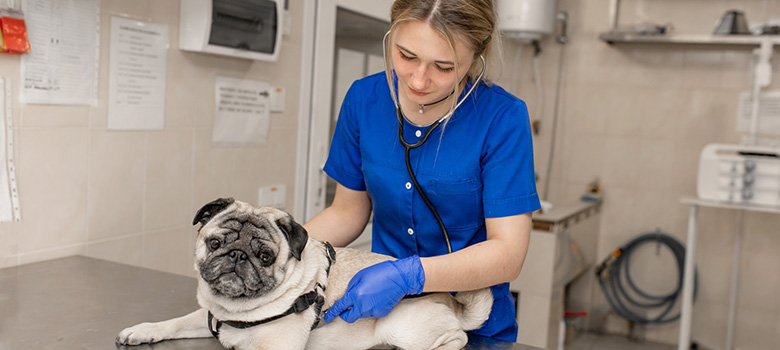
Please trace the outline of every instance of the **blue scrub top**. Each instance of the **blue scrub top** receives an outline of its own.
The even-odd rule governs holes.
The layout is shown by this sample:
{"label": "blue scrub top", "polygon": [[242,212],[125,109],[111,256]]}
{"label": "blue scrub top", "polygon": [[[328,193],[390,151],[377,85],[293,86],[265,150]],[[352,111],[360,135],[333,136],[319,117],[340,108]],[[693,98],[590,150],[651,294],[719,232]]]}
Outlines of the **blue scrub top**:
{"label": "blue scrub top", "polygon": [[[540,208],[535,182],[531,134],[526,104],[499,86],[480,83],[449,119],[435,130],[421,147],[411,150],[410,162],[418,181],[445,224],[454,251],[486,240],[485,218],[502,217],[532,212]],[[373,213],[372,251],[401,258],[417,254],[422,257],[443,255],[448,253],[445,241],[435,218],[413,186],[406,168],[404,147],[398,139],[398,120],[384,71],[354,82],[343,102],[324,171],[338,183],[352,190],[367,191],[372,203]],[[472,333],[516,342],[517,328],[514,303],[507,284],[491,287],[495,299],[490,318],[482,328]],[[413,125],[404,119],[404,137],[408,143],[416,143],[428,128]]]}

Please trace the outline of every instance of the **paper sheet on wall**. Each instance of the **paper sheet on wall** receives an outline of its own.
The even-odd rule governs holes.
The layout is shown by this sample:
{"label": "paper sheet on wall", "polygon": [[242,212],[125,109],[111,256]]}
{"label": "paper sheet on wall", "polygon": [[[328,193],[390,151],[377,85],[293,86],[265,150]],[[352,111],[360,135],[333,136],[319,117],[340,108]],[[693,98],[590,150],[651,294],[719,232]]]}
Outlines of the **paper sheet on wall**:
{"label": "paper sheet on wall", "polygon": [[146,23],[118,17],[111,17],[109,73],[108,129],[119,130],[161,130],[164,126],[165,92],[166,80],[166,60],[169,41],[167,25]]}
{"label": "paper sheet on wall", "polygon": [[[761,91],[759,101],[758,116],[759,128],[758,133],[763,134],[780,135],[780,90]],[[753,99],[750,91],[741,93],[738,107],[737,126],[737,131],[744,132],[749,132],[752,120]]]}
{"label": "paper sheet on wall", "polygon": [[239,144],[264,143],[267,141],[270,123],[269,108],[269,99],[271,87],[268,83],[262,82],[223,77],[217,77],[215,83],[215,102],[216,107],[212,142],[216,143]]}
{"label": "paper sheet on wall", "polygon": [[21,81],[20,102],[35,104],[97,105],[97,90],[99,43],[99,0],[62,1],[40,0],[21,0],[32,51],[21,58]]}
{"label": "paper sheet on wall", "polygon": [[11,80],[6,78],[0,78],[0,112],[2,112],[0,119],[0,161],[0,205],[0,222],[20,221],[21,218],[18,192],[16,184],[13,142],[13,121],[11,101]]}

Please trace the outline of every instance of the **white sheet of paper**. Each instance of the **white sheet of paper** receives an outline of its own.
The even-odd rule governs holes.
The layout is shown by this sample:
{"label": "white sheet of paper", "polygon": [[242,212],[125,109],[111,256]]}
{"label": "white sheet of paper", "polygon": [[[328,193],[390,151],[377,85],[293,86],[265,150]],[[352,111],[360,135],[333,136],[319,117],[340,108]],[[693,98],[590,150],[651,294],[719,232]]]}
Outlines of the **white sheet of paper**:
{"label": "white sheet of paper", "polygon": [[99,46],[99,0],[63,1],[39,0],[22,0],[22,7],[32,51],[21,57],[21,78],[22,82],[20,97],[21,103],[40,104],[89,105],[97,106],[97,89]]}
{"label": "white sheet of paper", "polygon": [[269,99],[271,87],[268,83],[256,81],[245,80],[218,76],[215,82],[215,102],[216,107],[212,143],[242,144],[263,143],[267,141],[270,123],[270,106]]}
{"label": "white sheet of paper", "polygon": [[[758,133],[768,135],[780,135],[780,90],[771,90],[767,91],[762,91],[760,95],[759,104],[758,123],[759,121]],[[752,120],[753,99],[751,92],[741,92],[739,100],[737,122],[737,131],[744,132],[750,131]]]}
{"label": "white sheet of paper", "polygon": [[108,129],[115,130],[161,130],[164,126],[166,71],[166,61],[169,44],[168,29],[167,25],[147,23],[119,17],[111,17],[109,72]]}
{"label": "white sheet of paper", "polygon": [[0,222],[20,221],[21,217],[18,194],[16,183],[13,150],[13,120],[11,104],[11,79],[0,78],[0,187]]}
{"label": "white sheet of paper", "polygon": [[[7,169],[6,144],[6,125],[5,118],[0,118],[2,121],[2,129],[0,133],[0,161],[2,165],[0,172],[0,222],[8,222],[12,220],[12,210],[10,189],[8,185],[9,183],[9,179]],[[0,111],[5,111],[5,88],[4,79],[0,78]]]}

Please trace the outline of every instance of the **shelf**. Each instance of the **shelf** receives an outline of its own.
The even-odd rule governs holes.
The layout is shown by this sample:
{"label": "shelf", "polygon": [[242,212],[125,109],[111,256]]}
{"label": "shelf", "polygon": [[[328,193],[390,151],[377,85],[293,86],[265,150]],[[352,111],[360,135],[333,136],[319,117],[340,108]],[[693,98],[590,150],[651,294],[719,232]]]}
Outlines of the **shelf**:
{"label": "shelf", "polygon": [[696,197],[684,197],[680,199],[683,204],[709,207],[725,209],[742,210],[758,212],[780,214],[780,207],[774,206],[767,206],[751,204],[728,202],[722,202],[706,200],[703,200]]}
{"label": "shelf", "polygon": [[621,33],[605,32],[598,37],[609,44],[622,43],[649,44],[672,44],[695,45],[709,45],[736,46],[757,47],[761,45],[762,41],[767,40],[776,45],[780,45],[780,35],[764,36],[742,35],[679,35],[675,34],[659,35],[642,35]]}

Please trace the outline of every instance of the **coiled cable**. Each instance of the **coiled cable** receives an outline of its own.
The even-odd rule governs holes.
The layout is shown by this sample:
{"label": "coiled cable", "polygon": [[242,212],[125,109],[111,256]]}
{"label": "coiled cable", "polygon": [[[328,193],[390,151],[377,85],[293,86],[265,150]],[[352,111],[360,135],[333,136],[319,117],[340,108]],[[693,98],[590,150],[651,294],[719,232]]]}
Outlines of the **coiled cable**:
{"label": "coiled cable", "polygon": [[[635,324],[663,324],[673,322],[680,318],[680,313],[669,315],[681,297],[684,272],[685,248],[680,241],[666,233],[657,230],[656,232],[650,232],[638,236],[625,243],[606,258],[596,270],[600,286],[608,303],[619,316]],[[643,244],[662,244],[669,248],[675,258],[678,271],[676,288],[670,293],[658,295],[654,295],[639,288],[630,274],[631,255]],[[696,296],[698,287],[698,274],[694,270],[694,301]],[[656,316],[650,316],[655,309]]]}

